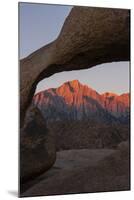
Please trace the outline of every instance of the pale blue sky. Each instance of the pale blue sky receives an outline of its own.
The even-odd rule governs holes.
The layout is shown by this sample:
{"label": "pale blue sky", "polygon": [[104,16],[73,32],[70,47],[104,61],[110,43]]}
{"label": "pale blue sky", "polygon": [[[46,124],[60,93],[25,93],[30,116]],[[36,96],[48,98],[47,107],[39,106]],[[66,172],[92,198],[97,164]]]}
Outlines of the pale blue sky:
{"label": "pale blue sky", "polygon": [[72,7],[70,6],[49,5],[45,4],[24,3],[20,3],[20,54],[20,58],[26,57],[27,56],[34,51],[56,39],[59,34],[65,20],[65,19],[68,15]]}
{"label": "pale blue sky", "polygon": [[[40,4],[20,3],[20,58],[26,57],[31,53],[41,47],[51,42],[57,38],[59,34],[64,22],[70,11],[72,7],[70,6],[51,5],[45,4]],[[57,87],[67,81],[77,79],[82,83],[88,85],[96,90],[101,93],[108,91],[114,92],[120,94],[129,91],[129,62],[114,62],[112,63],[108,63],[85,70],[66,72],[59,73],[54,75],[49,78],[45,79],[38,84],[36,92],[53,87]]]}

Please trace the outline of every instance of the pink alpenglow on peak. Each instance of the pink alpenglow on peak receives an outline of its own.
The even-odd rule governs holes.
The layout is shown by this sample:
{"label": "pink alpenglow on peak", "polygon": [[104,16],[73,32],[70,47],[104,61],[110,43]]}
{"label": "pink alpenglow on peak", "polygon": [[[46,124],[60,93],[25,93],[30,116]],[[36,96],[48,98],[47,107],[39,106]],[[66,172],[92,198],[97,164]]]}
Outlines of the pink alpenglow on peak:
{"label": "pink alpenglow on peak", "polygon": [[54,115],[58,116],[57,119],[66,118],[67,115],[67,119],[71,117],[71,119],[79,119],[87,118],[93,116],[102,117],[100,116],[106,117],[106,113],[113,118],[128,118],[129,114],[129,100],[130,96],[129,93],[127,93],[120,95],[111,92],[107,92],[103,94],[100,94],[89,86],[81,84],[78,80],[73,80],[65,83],[59,87],[57,88],[52,88],[38,93],[34,96],[33,100],[35,104],[36,105],[47,115],[48,112],[51,116]]}

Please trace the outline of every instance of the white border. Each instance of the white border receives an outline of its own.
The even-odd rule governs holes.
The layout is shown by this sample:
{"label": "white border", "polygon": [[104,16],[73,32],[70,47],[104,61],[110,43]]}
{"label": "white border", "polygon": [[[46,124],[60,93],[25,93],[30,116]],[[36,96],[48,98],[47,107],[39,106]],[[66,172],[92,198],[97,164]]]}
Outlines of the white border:
{"label": "white border", "polygon": [[[2,0],[0,7],[1,11],[0,12],[0,47],[1,51],[0,52],[1,57],[0,58],[0,82],[0,126],[1,130],[0,132],[1,136],[0,141],[0,198],[2,200],[11,200],[17,198],[13,195],[15,190],[17,191],[18,176],[17,172],[18,168],[18,112],[18,63],[17,59],[18,55],[18,9],[18,0]],[[132,149],[132,186],[131,184],[132,191],[122,192],[115,192],[84,194],[68,195],[60,196],[38,197],[33,197],[36,199],[53,199],[57,200],[66,199],[87,199],[98,200],[102,199],[105,200],[120,199],[124,200],[128,199],[130,200],[134,198],[134,185],[133,176],[134,162],[133,155],[134,151],[134,147],[133,143],[134,139],[133,132],[131,133]],[[95,1],[96,0],[89,1],[91,0],[50,0],[42,1],[44,0],[39,0],[40,3],[52,3],[57,4],[76,5],[80,5],[100,7],[109,7],[124,8],[128,8],[132,9],[131,13],[132,19],[132,31],[131,35],[134,36],[133,22],[134,24],[133,15],[133,8],[134,8],[132,0],[109,0],[105,1],[101,0]],[[132,66],[131,75],[134,74],[134,69],[133,62],[134,64],[133,55],[133,50],[132,52],[131,64]],[[132,117],[134,115],[134,111],[133,100],[132,103]],[[38,0],[30,0],[27,2],[38,2]],[[133,117],[132,118],[132,130],[134,130],[133,126],[134,122]],[[131,44],[134,44],[133,38],[131,38]],[[132,88],[132,101],[133,99],[133,93],[134,89]],[[134,81],[132,78],[132,86],[133,86]],[[29,200],[33,198],[28,198]]]}

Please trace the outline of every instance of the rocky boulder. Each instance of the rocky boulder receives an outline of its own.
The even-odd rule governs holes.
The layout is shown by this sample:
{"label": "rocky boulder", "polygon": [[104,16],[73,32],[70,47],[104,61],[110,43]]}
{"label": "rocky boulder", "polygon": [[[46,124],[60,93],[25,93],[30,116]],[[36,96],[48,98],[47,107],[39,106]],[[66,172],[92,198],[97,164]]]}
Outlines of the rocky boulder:
{"label": "rocky boulder", "polygon": [[22,183],[29,180],[34,178],[41,173],[46,171],[54,164],[56,157],[56,153],[55,149],[54,140],[52,136],[48,131],[45,124],[44,120],[39,110],[38,109],[31,106],[26,116],[25,121],[25,126],[21,129],[20,142],[20,173],[21,181]]}

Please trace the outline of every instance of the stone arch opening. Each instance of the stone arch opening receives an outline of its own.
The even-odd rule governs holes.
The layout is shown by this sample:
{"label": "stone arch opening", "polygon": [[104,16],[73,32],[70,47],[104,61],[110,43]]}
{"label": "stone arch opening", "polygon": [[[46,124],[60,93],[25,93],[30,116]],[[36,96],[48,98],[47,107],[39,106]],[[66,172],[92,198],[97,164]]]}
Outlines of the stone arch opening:
{"label": "stone arch opening", "polygon": [[[48,127],[51,131],[57,135],[58,141],[56,138],[56,150],[66,150],[63,148],[73,148],[73,144],[71,146],[67,136],[73,137],[73,133],[76,134],[76,129],[78,133],[80,129],[77,130],[76,121],[82,124],[86,121],[85,126],[91,123],[95,125],[95,119],[97,124],[102,120],[101,116],[97,118],[96,114],[92,115],[92,112],[95,106],[97,108],[93,112],[97,111],[99,116],[99,105],[95,104],[98,103],[100,104],[107,99],[104,99],[111,97],[111,103],[108,101],[101,105],[109,112],[110,111],[112,115],[122,120],[124,120],[120,118],[120,114],[123,114],[122,108],[118,105],[117,109],[113,106],[113,100],[118,96],[125,95],[126,97],[129,93],[129,62],[117,62],[113,63],[108,63],[100,65],[95,66],[92,68],[84,70],[77,70],[65,72],[56,73],[55,75],[43,80],[39,87],[36,90],[33,100],[35,102],[35,106],[37,106],[41,112]],[[92,116],[92,121],[88,112],[85,112],[86,108],[86,103],[89,103],[91,107],[88,107]],[[88,148],[89,144],[84,146],[87,142],[81,142],[81,146]],[[76,142],[75,147],[79,148],[80,144],[77,144],[77,139],[75,139]],[[69,127],[71,123],[72,123],[72,133],[70,131]],[[123,124],[127,123],[126,117]],[[109,122],[105,118],[104,123]],[[114,102],[114,104],[117,104],[118,100]],[[63,134],[67,138],[64,140]],[[61,137],[61,141],[65,141],[67,142],[59,142]],[[68,124],[68,127],[65,126],[65,123]],[[83,126],[83,130],[85,130],[85,134],[87,133]],[[56,133],[61,132],[61,135]],[[125,108],[124,117],[125,115],[126,110]],[[58,128],[61,127],[61,130]],[[85,93],[85,89],[87,89]],[[74,125],[72,122],[74,121]],[[92,100],[92,102],[89,101]]]}

